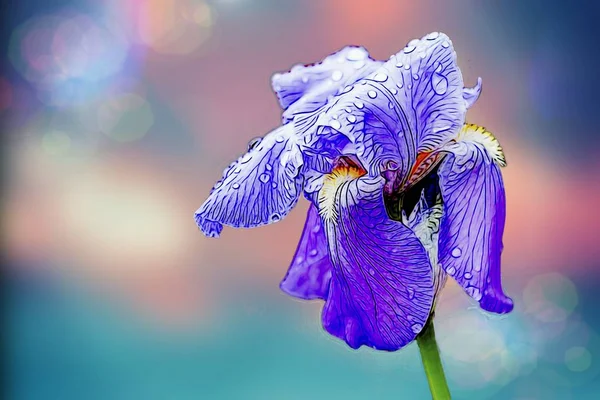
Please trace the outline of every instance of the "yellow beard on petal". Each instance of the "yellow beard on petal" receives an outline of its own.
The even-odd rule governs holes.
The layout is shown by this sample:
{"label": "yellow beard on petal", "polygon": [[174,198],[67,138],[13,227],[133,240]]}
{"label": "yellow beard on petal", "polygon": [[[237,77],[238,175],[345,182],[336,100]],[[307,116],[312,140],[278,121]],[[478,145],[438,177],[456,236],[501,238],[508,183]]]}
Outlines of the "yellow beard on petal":
{"label": "yellow beard on petal", "polygon": [[345,183],[363,176],[365,172],[357,168],[345,166],[341,166],[333,169],[333,171],[329,174],[325,175],[322,188],[320,189],[318,197],[319,209],[319,215],[327,221],[335,223],[337,219],[336,194],[339,187]]}
{"label": "yellow beard on petal", "polygon": [[491,132],[488,131],[483,127],[473,124],[465,124],[457,136],[457,141],[469,141],[481,144],[489,153],[492,158],[499,166],[504,167],[506,166],[506,160],[501,145]]}

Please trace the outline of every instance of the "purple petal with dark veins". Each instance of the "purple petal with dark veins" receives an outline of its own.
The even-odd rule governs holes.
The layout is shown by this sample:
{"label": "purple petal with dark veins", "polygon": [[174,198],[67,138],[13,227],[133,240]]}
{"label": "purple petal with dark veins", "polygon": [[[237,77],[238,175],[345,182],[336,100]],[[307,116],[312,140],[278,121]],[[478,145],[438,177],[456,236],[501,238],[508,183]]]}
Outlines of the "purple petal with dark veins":
{"label": "purple petal with dark veins", "polygon": [[499,166],[495,163],[483,144],[474,142],[462,141],[447,147],[452,153],[448,154],[439,167],[439,182],[444,205],[444,214],[440,225],[439,259],[444,270],[461,285],[472,298],[479,302],[481,307],[485,310],[497,313],[509,313],[513,308],[513,301],[502,291],[500,268],[506,206],[504,188]]}
{"label": "purple petal with dark veins", "polygon": [[223,224],[235,227],[254,227],[279,221],[294,207],[302,191],[303,181],[302,169],[303,165],[303,157],[291,126],[283,126],[268,134],[253,148],[228,167],[223,177],[213,188],[208,198],[195,214],[196,223],[205,235],[212,237],[219,236]]}
{"label": "purple petal with dark veins", "polygon": [[294,123],[299,136],[310,135],[309,143],[332,132],[342,132],[354,145],[356,154],[370,176],[377,176],[391,159],[398,164],[397,174],[402,178],[407,174],[415,162],[417,153],[435,150],[446,144],[463,126],[467,103],[463,98],[463,80],[450,39],[445,34],[433,33],[420,40],[412,40],[406,48],[339,95],[329,100],[326,105],[312,113],[303,113],[296,116]]}
{"label": "purple petal with dark veins", "polygon": [[294,118],[294,114],[300,114],[314,111],[324,105],[330,97],[344,91],[348,87],[380,66],[382,62],[371,59],[367,51],[363,47],[349,46],[329,56],[319,63],[304,66],[300,65],[294,66],[289,72],[274,74],[272,78],[272,86],[278,97],[281,106],[285,111],[283,115],[283,122],[286,123]]}
{"label": "purple petal with dark veins", "polygon": [[326,236],[316,206],[311,204],[308,211],[307,218],[297,249],[291,264],[285,277],[280,284],[280,288],[289,295],[303,299],[326,299],[331,277],[332,265],[329,256]]}
{"label": "purple petal with dark veins", "polygon": [[391,351],[396,350],[411,342],[422,329],[430,314],[434,294],[432,268],[425,250],[413,232],[403,224],[389,219],[384,206],[382,191],[384,179],[361,177],[341,184],[335,192],[335,213],[327,213],[322,210],[333,268],[333,272],[328,297],[322,313],[323,326],[331,334],[346,341],[349,346],[356,348],[364,345],[378,349]]}

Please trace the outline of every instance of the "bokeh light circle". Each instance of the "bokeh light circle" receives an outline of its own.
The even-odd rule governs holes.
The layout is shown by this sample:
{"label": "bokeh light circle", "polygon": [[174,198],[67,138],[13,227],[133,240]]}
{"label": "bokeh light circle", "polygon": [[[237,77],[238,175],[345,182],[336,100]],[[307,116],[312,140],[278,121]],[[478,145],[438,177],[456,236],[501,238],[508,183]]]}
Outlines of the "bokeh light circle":
{"label": "bokeh light circle", "polygon": [[573,312],[578,303],[578,295],[575,285],[565,276],[555,272],[538,275],[531,279],[526,286],[523,293],[523,300],[526,313],[543,322],[552,323],[563,321]]}
{"label": "bokeh light circle", "polygon": [[579,346],[575,346],[568,349],[565,353],[564,359],[566,365],[569,370],[576,372],[582,372],[586,370],[590,367],[592,362],[592,358],[591,354],[585,347]]}

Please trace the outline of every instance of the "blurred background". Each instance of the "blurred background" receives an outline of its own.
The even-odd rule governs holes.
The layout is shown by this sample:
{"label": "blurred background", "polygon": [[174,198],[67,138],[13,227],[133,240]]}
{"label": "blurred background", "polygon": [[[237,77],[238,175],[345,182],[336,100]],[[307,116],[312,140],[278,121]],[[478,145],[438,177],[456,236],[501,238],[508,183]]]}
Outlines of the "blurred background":
{"label": "blurred background", "polygon": [[515,312],[502,318],[483,314],[453,282],[444,291],[437,313],[437,334],[452,392],[457,399],[596,399],[600,390],[600,247],[597,243],[600,232],[600,134],[592,116],[598,115],[599,5],[540,1],[479,2],[312,0],[17,0],[3,2],[1,32],[4,60],[0,77],[0,114],[3,130],[3,234],[5,287],[6,395],[7,399],[426,399],[430,396],[415,343],[396,353],[352,349],[325,334],[319,324],[321,302],[301,302],[286,296],[278,289],[300,235],[307,207],[305,199],[283,222],[250,231],[226,229],[219,240],[207,239],[197,230],[192,216],[228,163],[244,151],[249,140],[278,126],[281,112],[270,88],[270,75],[299,63],[312,63],[348,44],[365,45],[373,57],[385,60],[412,39],[440,30],[452,37],[466,84],[472,86],[481,75],[485,90],[467,119],[494,131],[505,149],[509,165],[504,171],[508,205],[503,271],[504,287],[515,301]]}

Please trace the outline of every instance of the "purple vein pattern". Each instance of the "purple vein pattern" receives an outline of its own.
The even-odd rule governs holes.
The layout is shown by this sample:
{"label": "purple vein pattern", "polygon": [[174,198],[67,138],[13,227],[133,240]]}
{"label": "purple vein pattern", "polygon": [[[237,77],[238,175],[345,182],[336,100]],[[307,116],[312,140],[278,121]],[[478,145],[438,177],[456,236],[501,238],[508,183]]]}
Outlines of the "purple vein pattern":
{"label": "purple vein pattern", "polygon": [[207,236],[218,237],[224,225],[249,228],[280,221],[294,207],[302,193],[310,203],[306,223],[296,252],[280,287],[285,293],[303,299],[324,299],[322,319],[324,329],[353,348],[364,346],[392,352],[415,340],[433,311],[435,299],[449,275],[485,310],[498,313],[511,312],[514,303],[502,291],[500,269],[505,212],[505,199],[500,167],[506,166],[502,149],[492,134],[480,127],[464,123],[466,112],[477,100],[481,91],[481,78],[473,88],[465,88],[452,43],[445,34],[434,32],[410,43],[386,62],[373,60],[363,47],[346,47],[316,64],[294,67],[288,72],[274,75],[271,82],[283,110],[281,126],[249,144],[248,151],[230,165],[194,216],[199,229]]}

